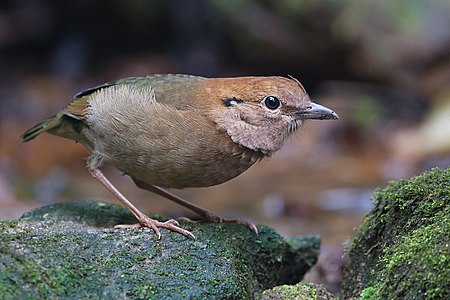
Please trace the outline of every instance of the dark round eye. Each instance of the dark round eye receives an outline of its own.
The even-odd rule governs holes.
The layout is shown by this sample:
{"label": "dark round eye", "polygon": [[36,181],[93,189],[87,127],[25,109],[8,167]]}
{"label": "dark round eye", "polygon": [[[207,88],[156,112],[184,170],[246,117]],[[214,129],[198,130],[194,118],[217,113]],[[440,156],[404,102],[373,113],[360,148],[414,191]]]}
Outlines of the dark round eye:
{"label": "dark round eye", "polygon": [[274,110],[280,107],[280,102],[278,98],[274,96],[266,96],[263,100],[263,101],[267,108]]}

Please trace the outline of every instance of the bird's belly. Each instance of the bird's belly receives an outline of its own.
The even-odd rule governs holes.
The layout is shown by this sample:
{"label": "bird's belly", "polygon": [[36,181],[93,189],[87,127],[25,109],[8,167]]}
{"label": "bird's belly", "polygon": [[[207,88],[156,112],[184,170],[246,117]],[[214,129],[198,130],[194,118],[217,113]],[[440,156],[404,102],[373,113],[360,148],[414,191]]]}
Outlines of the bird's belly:
{"label": "bird's belly", "polygon": [[155,158],[147,155],[142,155],[125,159],[113,160],[108,163],[132,177],[139,180],[150,184],[168,188],[205,187],[223,183],[239,175],[249,168],[254,162],[238,157],[232,157],[222,154],[213,155],[205,153],[201,157],[181,156],[178,154],[172,155],[170,152],[165,155],[159,155]]}

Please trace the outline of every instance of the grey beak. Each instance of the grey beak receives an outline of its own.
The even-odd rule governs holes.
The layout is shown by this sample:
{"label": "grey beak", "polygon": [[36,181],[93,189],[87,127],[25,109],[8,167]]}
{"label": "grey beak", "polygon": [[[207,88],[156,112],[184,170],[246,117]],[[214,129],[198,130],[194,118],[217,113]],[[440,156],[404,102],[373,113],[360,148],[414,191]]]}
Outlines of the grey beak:
{"label": "grey beak", "polygon": [[301,110],[297,110],[296,114],[299,119],[315,119],[326,120],[328,119],[335,120],[339,119],[338,115],[333,111],[328,108],[313,102],[310,102],[306,108]]}

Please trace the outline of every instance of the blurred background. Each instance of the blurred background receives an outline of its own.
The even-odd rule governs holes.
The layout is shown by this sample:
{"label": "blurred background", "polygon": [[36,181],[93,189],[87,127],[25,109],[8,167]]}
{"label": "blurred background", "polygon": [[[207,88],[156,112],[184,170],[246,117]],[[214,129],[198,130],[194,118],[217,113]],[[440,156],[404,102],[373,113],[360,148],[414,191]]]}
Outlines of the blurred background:
{"label": "blurred background", "polygon": [[[271,226],[284,235],[316,234],[322,236],[323,244],[319,265],[307,276],[309,280],[324,283],[332,292],[338,290],[344,243],[371,207],[370,198],[375,187],[384,187],[388,181],[411,177],[435,166],[446,167],[450,165],[450,78],[449,55],[450,33],[450,2],[444,0],[348,1],[297,1],[216,0],[208,1],[153,1],[139,0],[117,1],[73,1],[9,0],[0,3],[0,219],[16,218],[32,208],[72,199],[88,198],[118,203],[100,184],[90,177],[85,169],[86,150],[75,142],[45,134],[29,143],[20,145],[17,139],[24,130],[64,107],[76,92],[117,78],[159,73],[186,73],[204,76],[291,75],[302,81],[314,101],[334,109],[340,116],[340,121],[311,121],[273,157],[258,164],[236,179],[216,187],[200,189],[173,190],[176,194],[226,216],[243,218]],[[174,216],[191,215],[183,209],[159,197],[136,188],[129,178],[110,168],[105,168],[106,174],[119,189],[144,211]]]}

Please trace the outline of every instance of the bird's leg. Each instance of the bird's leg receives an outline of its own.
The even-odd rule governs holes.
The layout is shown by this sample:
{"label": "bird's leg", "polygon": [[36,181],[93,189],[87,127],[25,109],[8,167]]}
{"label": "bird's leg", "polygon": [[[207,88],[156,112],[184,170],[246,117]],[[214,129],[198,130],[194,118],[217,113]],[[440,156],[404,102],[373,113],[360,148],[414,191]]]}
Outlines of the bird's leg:
{"label": "bird's leg", "polygon": [[115,196],[132,212],[134,216],[138,219],[139,223],[131,225],[118,225],[114,228],[136,228],[147,227],[152,229],[156,233],[158,240],[162,237],[159,228],[165,228],[175,232],[177,232],[195,239],[195,236],[190,232],[177,226],[180,224],[173,219],[163,222],[153,219],[144,214],[140,211],[123,195],[120,192],[105,176],[102,171],[97,168],[88,168],[90,175],[99,181]]}
{"label": "bird's leg", "polygon": [[192,223],[206,222],[213,223],[231,223],[240,224],[244,225],[257,234],[258,234],[257,228],[253,223],[241,220],[231,219],[225,218],[218,215],[206,209],[185,200],[180,197],[173,194],[160,187],[143,182],[136,179],[132,178],[136,185],[141,188],[157,194],[177,203],[178,204],[185,207],[194,212],[198,214],[204,218],[204,220],[198,221],[194,221],[184,217],[182,219]]}

